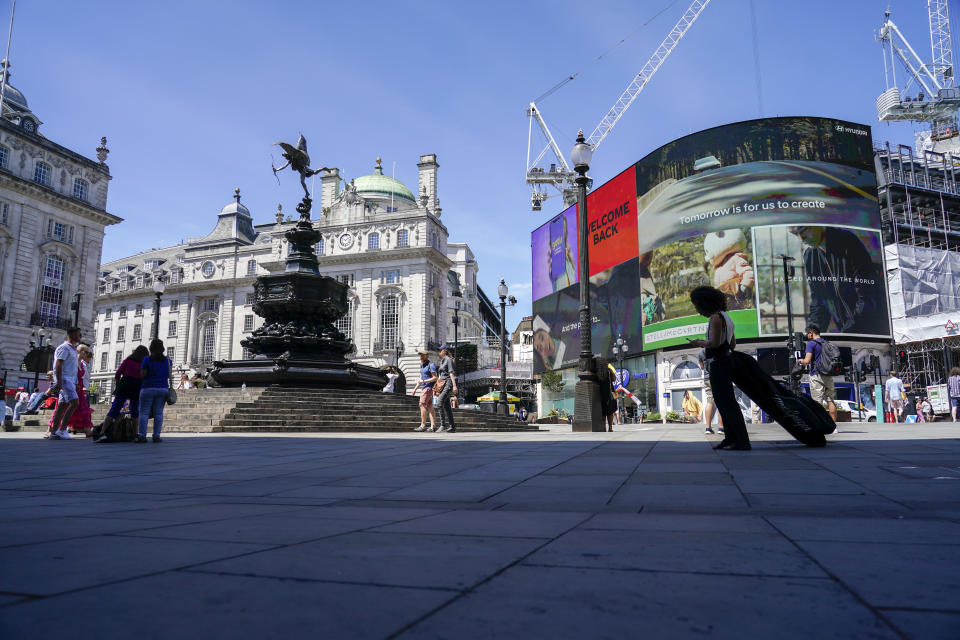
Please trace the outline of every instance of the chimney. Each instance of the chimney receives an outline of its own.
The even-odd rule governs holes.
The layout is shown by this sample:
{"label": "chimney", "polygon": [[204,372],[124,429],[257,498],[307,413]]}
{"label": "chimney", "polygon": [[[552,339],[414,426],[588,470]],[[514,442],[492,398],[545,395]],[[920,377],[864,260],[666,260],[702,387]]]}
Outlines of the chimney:
{"label": "chimney", "polygon": [[321,177],[321,200],[320,204],[321,208],[332,206],[339,194],[339,182],[340,180],[338,167],[323,170]]}
{"label": "chimney", "polygon": [[439,166],[436,159],[436,154],[425,154],[420,156],[420,161],[418,164],[419,178],[417,198],[426,192],[427,198],[427,207],[432,210],[437,209],[437,174]]}

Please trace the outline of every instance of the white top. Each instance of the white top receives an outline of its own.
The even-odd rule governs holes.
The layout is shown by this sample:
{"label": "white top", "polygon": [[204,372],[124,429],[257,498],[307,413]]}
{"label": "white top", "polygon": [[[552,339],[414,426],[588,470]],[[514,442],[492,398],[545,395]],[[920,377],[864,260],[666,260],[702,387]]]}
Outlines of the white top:
{"label": "white top", "polygon": [[[62,371],[62,377],[70,384],[76,384],[78,376],[78,357],[77,348],[68,341],[65,341],[56,348],[54,355],[55,362],[63,360]],[[63,381],[57,381],[62,384]]]}
{"label": "white top", "polygon": [[391,372],[387,373],[388,382],[385,386],[382,391],[385,392],[394,392],[396,380],[399,378],[398,374]]}

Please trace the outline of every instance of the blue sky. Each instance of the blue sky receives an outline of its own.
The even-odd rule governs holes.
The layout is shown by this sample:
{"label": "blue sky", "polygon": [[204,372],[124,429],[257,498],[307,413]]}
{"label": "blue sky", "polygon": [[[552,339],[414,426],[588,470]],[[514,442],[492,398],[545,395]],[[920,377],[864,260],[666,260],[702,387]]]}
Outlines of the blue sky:
{"label": "blue sky", "polygon": [[[112,176],[108,209],[126,221],[108,230],[103,261],[207,233],[237,185],[256,222],[271,222],[278,201],[292,213],[299,187],[291,174],[279,186],[270,171],[273,141],[295,141],[299,130],[307,137],[314,166],[338,166],[346,179],[371,172],[376,156],[383,156],[385,169],[416,190],[419,154],[438,153],[440,200],[452,240],[469,242],[479,260],[481,286],[492,295],[503,276],[521,303],[508,320],[512,324],[530,310],[529,232],[562,207],[551,199],[540,213],[531,212],[524,177],[527,134],[526,104],[628,35],[670,3],[666,0],[607,2],[437,2],[270,2],[197,0],[156,3],[97,0],[66,2],[19,0],[12,49],[12,84],[24,93],[50,139],[93,158],[100,136],[107,135]],[[898,24],[924,58],[930,55],[925,3],[912,0],[755,1],[757,31],[751,29],[750,0],[714,0],[595,155],[590,174],[600,184],[666,141],[704,128],[759,116],[808,115],[835,117],[872,125],[875,140],[912,143],[914,125],[877,123],[874,100],[884,88],[882,56],[874,37],[888,3]],[[677,0],[647,26],[540,105],[562,149],[567,153],[579,127],[590,133],[689,4],[688,0]],[[762,102],[758,99],[753,37],[757,36]],[[3,3],[0,24],[9,18],[9,2]]]}

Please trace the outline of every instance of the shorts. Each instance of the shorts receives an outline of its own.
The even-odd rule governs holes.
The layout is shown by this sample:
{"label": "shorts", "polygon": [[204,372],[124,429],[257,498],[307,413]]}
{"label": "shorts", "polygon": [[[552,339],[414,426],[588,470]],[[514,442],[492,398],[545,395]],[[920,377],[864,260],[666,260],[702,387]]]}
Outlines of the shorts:
{"label": "shorts", "polygon": [[703,392],[704,404],[714,402],[712,390],[708,376],[704,376],[704,388]]}
{"label": "shorts", "polygon": [[79,399],[79,397],[75,387],[75,383],[65,380],[61,385],[61,389],[58,398],[58,402],[68,403]]}
{"label": "shorts", "polygon": [[835,389],[833,377],[831,376],[810,375],[809,379],[810,391],[812,399],[824,406],[835,400]]}
{"label": "shorts", "polygon": [[891,409],[898,409],[902,410],[904,407],[904,403],[902,399],[891,399],[889,404]]}
{"label": "shorts", "polygon": [[422,407],[431,407],[434,393],[432,388],[425,388],[421,391],[419,405]]}
{"label": "shorts", "polygon": [[950,402],[952,407],[960,407],[960,397],[955,396],[951,396],[950,398]]}

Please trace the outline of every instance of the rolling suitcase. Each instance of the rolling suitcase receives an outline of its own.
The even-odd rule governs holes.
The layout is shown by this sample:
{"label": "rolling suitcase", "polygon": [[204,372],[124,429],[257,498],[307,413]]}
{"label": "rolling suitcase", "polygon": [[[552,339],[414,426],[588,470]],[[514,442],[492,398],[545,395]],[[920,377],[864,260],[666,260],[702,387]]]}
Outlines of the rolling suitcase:
{"label": "rolling suitcase", "polygon": [[808,396],[795,394],[761,370],[756,360],[744,353],[734,351],[730,354],[736,360],[735,374],[732,381],[739,388],[765,412],[800,442],[810,447],[823,447],[826,443],[825,435],[836,431],[836,425],[824,408]]}

